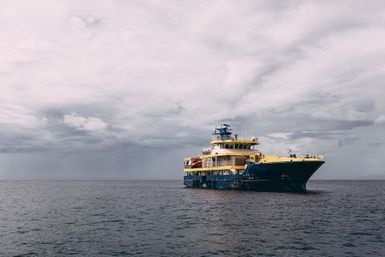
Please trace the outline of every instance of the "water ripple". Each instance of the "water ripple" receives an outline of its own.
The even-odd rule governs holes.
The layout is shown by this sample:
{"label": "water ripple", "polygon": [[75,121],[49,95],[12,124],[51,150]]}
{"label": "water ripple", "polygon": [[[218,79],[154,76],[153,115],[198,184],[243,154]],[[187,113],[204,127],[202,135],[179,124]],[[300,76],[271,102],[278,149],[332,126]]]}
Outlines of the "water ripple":
{"label": "water ripple", "polygon": [[311,189],[305,194],[296,194],[184,189],[180,181],[0,181],[0,256],[184,256],[382,256],[385,251],[385,208],[383,204],[385,197],[385,181],[311,181],[309,185]]}

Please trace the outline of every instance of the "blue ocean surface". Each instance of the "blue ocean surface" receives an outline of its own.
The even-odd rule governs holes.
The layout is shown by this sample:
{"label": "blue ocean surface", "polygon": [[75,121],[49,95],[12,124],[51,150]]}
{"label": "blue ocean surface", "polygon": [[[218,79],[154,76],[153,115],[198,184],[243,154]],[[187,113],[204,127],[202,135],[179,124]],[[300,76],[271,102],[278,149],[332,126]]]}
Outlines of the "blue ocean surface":
{"label": "blue ocean surface", "polygon": [[208,190],[184,188],[181,181],[0,181],[0,256],[202,256],[385,256],[385,181],[309,181],[308,186],[309,192],[305,194]]}

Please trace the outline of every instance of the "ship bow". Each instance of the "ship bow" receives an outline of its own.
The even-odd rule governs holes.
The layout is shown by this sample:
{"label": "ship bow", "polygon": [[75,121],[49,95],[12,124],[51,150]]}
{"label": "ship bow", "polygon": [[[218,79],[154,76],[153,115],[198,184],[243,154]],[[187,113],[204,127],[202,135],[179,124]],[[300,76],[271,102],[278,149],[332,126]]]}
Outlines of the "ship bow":
{"label": "ship bow", "polygon": [[304,161],[286,162],[264,163],[254,163],[248,164],[246,171],[244,173],[245,178],[243,184],[246,189],[260,189],[270,191],[282,191],[301,192],[305,192],[307,182],[316,171],[324,162],[320,160],[318,161]]}

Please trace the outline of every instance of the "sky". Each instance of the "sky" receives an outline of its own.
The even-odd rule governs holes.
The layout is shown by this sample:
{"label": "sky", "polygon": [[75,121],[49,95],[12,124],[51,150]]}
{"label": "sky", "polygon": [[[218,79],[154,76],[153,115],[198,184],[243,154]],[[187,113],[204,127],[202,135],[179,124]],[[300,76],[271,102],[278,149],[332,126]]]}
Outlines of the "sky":
{"label": "sky", "polygon": [[261,141],[260,150],[267,154],[286,155],[289,148],[298,154],[322,154],[327,161],[312,178],[317,179],[385,179],[385,2],[381,0],[299,1],[243,1],[205,0],[163,1],[38,0],[34,1],[0,0],[0,179],[183,179],[183,157],[198,155],[208,145],[214,127],[222,122],[230,123],[238,134],[243,137],[254,135]]}

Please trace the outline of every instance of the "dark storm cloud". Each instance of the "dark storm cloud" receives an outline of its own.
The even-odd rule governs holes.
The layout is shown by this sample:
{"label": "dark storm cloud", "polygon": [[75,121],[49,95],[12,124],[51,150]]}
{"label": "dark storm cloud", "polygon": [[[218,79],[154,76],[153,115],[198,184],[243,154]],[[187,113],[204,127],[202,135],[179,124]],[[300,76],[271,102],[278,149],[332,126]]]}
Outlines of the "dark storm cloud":
{"label": "dark storm cloud", "polygon": [[310,138],[329,139],[334,139],[340,137],[343,133],[347,133],[346,132],[340,131],[332,131],[326,130],[328,131],[298,131],[294,132],[288,136],[289,138],[294,140],[302,138]]}
{"label": "dark storm cloud", "polygon": [[0,130],[0,137],[2,138],[0,146],[0,153],[26,153],[31,152],[31,153],[43,151],[45,147],[35,138],[39,135],[36,133],[32,133],[28,131],[16,131],[11,128],[8,129],[6,131]]}
{"label": "dark storm cloud", "polygon": [[378,148],[376,147],[381,147],[385,145],[385,143],[381,142],[376,142],[368,144],[369,147]]}
{"label": "dark storm cloud", "polygon": [[348,145],[353,145],[357,144],[359,140],[358,138],[350,137],[346,137],[344,138],[340,138],[338,141],[338,146],[341,147]]}
{"label": "dark storm cloud", "polygon": [[330,139],[337,138],[350,132],[349,131],[362,126],[369,126],[374,123],[371,121],[328,121],[323,120],[317,122],[319,127],[324,129],[322,130],[315,130],[293,131],[285,131],[288,132],[292,132],[289,137],[292,139],[306,138],[311,138]]}
{"label": "dark storm cloud", "polygon": [[330,126],[333,130],[333,128],[343,130],[350,130],[358,127],[365,126],[369,126],[373,124],[375,122],[373,121],[358,120],[354,121],[330,121],[331,125]]}

